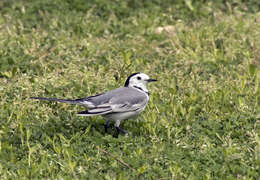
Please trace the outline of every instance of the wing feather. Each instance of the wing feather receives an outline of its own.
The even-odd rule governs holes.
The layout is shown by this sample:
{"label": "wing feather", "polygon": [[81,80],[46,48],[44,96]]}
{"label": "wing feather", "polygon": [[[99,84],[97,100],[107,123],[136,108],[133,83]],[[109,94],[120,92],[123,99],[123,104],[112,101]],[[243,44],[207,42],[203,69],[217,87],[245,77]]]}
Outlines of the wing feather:
{"label": "wing feather", "polygon": [[146,105],[148,101],[148,96],[144,93],[139,91],[132,88],[122,87],[124,88],[119,88],[97,96],[93,96],[84,100],[90,102],[94,105],[87,110],[88,111],[79,112],[78,115],[83,116],[104,115],[104,114],[113,113],[118,113],[136,111],[144,108]]}
{"label": "wing feather", "polygon": [[80,112],[78,112],[78,116],[90,116],[101,115],[106,114],[111,112],[112,111],[109,107],[109,109],[93,109]]}

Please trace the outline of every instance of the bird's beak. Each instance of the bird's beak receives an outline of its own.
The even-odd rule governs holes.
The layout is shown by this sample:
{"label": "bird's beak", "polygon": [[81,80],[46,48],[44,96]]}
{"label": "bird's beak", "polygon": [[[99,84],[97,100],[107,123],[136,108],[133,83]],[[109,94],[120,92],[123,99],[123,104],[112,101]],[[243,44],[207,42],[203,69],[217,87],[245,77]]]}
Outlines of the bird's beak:
{"label": "bird's beak", "polygon": [[149,82],[154,82],[158,80],[155,79],[149,79],[145,81]]}

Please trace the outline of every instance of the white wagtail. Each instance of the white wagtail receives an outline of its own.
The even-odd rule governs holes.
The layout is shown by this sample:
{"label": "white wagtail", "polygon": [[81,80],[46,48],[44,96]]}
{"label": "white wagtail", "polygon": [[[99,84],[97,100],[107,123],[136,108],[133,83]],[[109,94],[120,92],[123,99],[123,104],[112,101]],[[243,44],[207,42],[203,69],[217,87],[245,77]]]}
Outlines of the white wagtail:
{"label": "white wagtail", "polygon": [[49,98],[41,97],[30,97],[33,99],[62,102],[72,104],[77,104],[82,105],[88,108],[88,110],[84,111],[78,113],[79,116],[91,116],[100,115],[104,116],[107,120],[105,124],[105,133],[108,129],[108,125],[110,121],[115,121],[115,126],[114,124],[116,130],[114,136],[117,137],[119,133],[126,134],[126,131],[119,127],[121,121],[130,118],[139,114],[145,107],[148,101],[149,97],[148,91],[146,87],[147,83],[152,82],[157,80],[149,78],[149,76],[143,73],[137,72],[139,73],[134,73],[129,76],[126,81],[123,87],[118,88],[104,93],[93,96],[89,96],[89,97],[72,100],[66,99]]}

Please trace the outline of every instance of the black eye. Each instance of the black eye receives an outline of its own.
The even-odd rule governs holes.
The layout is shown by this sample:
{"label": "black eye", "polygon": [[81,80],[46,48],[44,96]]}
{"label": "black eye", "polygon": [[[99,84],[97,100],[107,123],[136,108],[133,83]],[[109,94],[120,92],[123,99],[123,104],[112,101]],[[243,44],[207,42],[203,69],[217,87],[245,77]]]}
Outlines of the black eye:
{"label": "black eye", "polygon": [[137,80],[141,80],[141,77],[139,76],[138,75]]}

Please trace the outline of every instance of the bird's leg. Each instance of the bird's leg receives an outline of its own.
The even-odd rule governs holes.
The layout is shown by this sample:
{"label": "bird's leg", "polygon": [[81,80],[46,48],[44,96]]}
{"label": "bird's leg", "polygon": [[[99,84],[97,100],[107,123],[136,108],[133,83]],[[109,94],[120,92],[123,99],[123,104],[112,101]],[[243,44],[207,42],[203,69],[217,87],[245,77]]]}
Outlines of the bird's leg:
{"label": "bird's leg", "polygon": [[105,131],[105,133],[108,133],[109,120],[107,120],[104,125]]}
{"label": "bird's leg", "polygon": [[128,134],[126,133],[128,132],[123,129],[119,127],[115,127],[117,131],[125,135],[126,134]]}
{"label": "bird's leg", "polygon": [[121,133],[124,135],[128,133],[127,132],[121,128],[119,127],[120,123],[120,122],[118,119],[115,123],[115,128],[116,130],[113,136],[117,138],[120,132]]}

